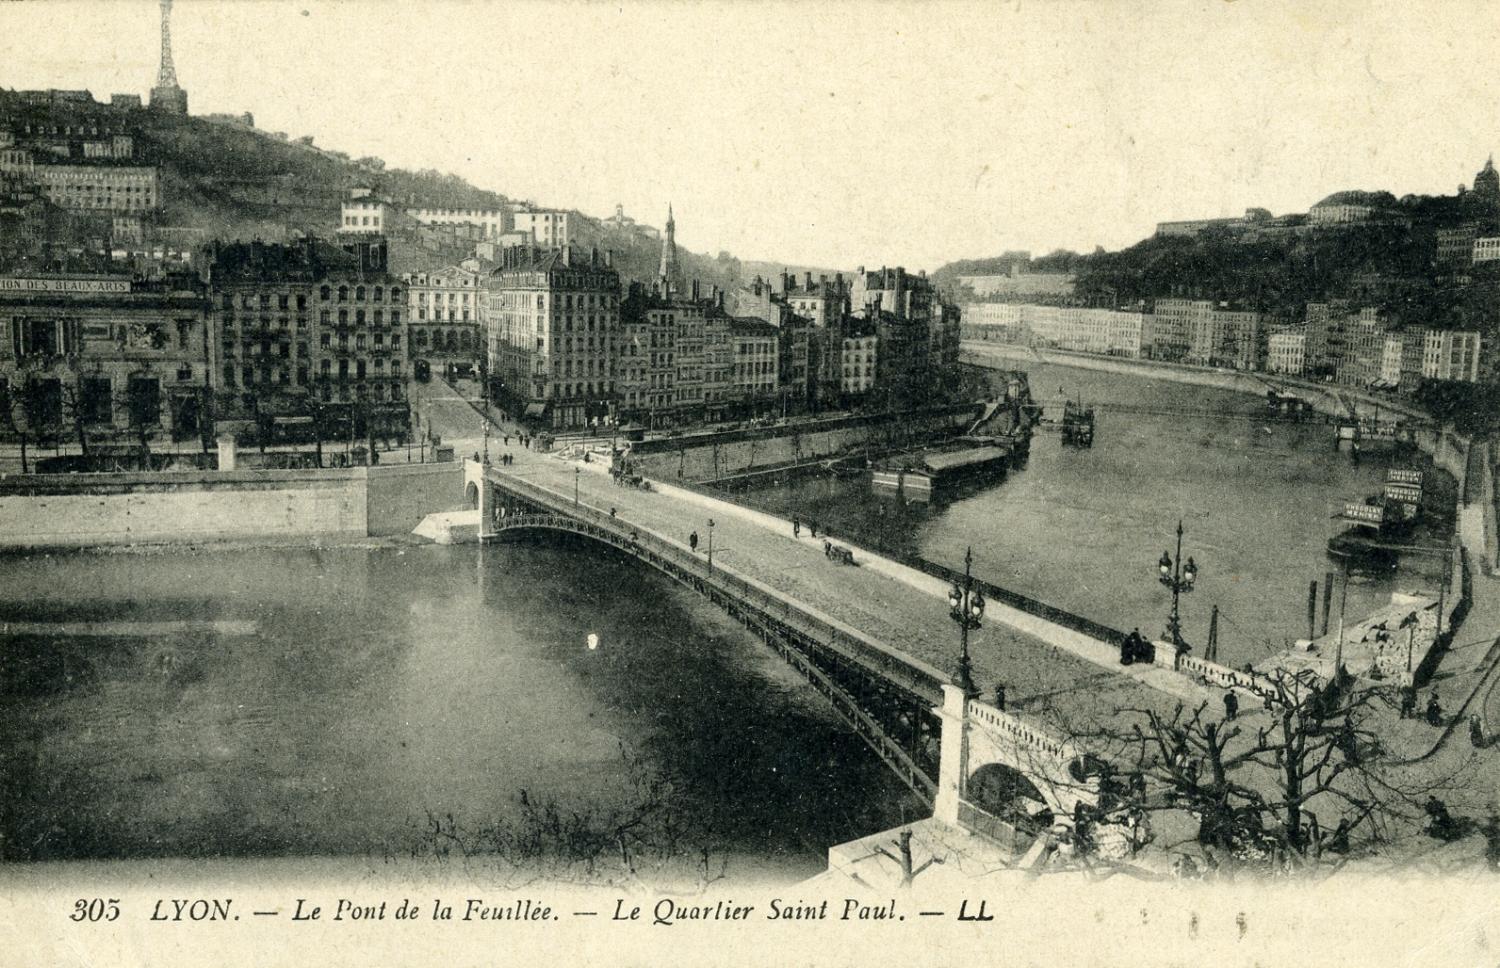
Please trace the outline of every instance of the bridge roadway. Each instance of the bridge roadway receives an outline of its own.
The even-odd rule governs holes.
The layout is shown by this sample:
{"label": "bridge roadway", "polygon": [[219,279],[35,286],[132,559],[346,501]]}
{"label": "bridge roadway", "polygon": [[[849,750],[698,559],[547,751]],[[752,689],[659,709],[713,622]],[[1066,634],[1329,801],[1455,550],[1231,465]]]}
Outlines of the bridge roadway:
{"label": "bridge roadway", "polygon": [[[833,619],[925,665],[951,675],[959,653],[959,633],[944,599],[891,576],[890,570],[837,564],[825,556],[821,539],[812,539],[805,527],[801,540],[794,538],[789,523],[778,532],[767,526],[763,517],[727,502],[715,507],[710,499],[617,486],[601,463],[582,464],[522,450],[513,439],[509,447],[492,438],[490,454],[511,453],[514,463],[506,467],[492,462],[489,477],[503,489],[506,478],[548,490],[565,505],[572,501],[576,486],[579,504],[606,515],[614,508],[617,521],[653,535],[686,552],[691,531],[700,535],[697,557],[706,561],[711,529],[714,564],[767,587],[811,611]],[[1008,710],[1029,718],[1047,718],[1094,728],[1122,707],[1169,709],[1182,698],[1147,686],[1135,678],[1083,659],[992,619],[969,637],[976,682],[987,699],[996,683],[1005,683]],[[1186,684],[1186,679],[1162,670],[1163,674]]]}

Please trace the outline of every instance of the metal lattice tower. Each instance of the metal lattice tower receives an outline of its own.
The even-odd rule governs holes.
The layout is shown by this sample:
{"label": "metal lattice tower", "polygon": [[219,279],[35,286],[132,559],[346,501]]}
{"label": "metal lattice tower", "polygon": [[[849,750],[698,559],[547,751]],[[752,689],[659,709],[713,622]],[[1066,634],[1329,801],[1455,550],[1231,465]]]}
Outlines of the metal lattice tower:
{"label": "metal lattice tower", "polygon": [[172,0],[160,0],[161,18],[161,41],[160,64],[156,87],[160,89],[170,89],[179,87],[172,58],[170,24]]}

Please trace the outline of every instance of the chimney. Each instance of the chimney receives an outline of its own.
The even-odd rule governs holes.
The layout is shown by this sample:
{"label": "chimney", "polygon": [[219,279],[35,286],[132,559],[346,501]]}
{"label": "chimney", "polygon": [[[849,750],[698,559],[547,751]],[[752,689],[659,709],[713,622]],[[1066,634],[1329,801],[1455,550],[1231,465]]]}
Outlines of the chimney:
{"label": "chimney", "polygon": [[613,268],[613,254],[612,249],[607,249],[605,252],[605,261],[604,263],[606,268]]}
{"label": "chimney", "polygon": [[790,274],[784,270],[781,273],[781,288],[783,293],[789,292],[791,283]]}
{"label": "chimney", "polygon": [[828,280],[826,274],[820,274],[819,278],[819,282],[820,286],[826,286]]}
{"label": "chimney", "polygon": [[841,272],[835,274],[835,282],[838,287],[842,288],[844,284],[844,279]]}
{"label": "chimney", "polygon": [[812,275],[810,271],[805,273],[805,287],[808,291],[812,289]]}
{"label": "chimney", "polygon": [[696,302],[700,299],[700,282],[695,278],[691,283],[691,299]]}
{"label": "chimney", "polygon": [[564,265],[571,266],[573,262],[572,253],[572,246],[570,242],[562,246],[562,260]]}
{"label": "chimney", "polygon": [[596,268],[599,264],[599,251],[596,246],[590,248],[590,265]]}
{"label": "chimney", "polygon": [[725,298],[724,291],[718,290],[716,286],[714,294],[716,305],[720,310],[724,310]]}

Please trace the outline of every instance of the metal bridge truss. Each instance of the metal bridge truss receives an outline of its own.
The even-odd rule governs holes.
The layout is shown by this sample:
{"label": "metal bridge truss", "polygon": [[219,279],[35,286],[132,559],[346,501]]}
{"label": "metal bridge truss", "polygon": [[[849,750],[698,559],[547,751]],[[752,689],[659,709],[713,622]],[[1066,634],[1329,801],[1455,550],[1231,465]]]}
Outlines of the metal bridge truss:
{"label": "metal bridge truss", "polygon": [[710,569],[706,561],[655,536],[585,506],[570,507],[564,514],[547,507],[559,500],[556,495],[515,481],[489,481],[503,496],[504,513],[495,520],[487,539],[543,530],[572,533],[603,543],[646,563],[715,604],[765,642],[831,702],[836,713],[856,732],[918,797],[930,806],[935,799],[941,726],[934,708],[941,703],[943,675],[874,641],[835,626],[785,600],[766,587],[718,567]]}

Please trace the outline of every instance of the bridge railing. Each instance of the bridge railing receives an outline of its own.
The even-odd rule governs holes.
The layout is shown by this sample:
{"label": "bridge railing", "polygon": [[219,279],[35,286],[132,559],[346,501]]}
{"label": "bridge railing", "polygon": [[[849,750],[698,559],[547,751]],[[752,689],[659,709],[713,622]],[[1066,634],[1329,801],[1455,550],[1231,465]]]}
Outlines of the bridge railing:
{"label": "bridge railing", "polygon": [[1017,744],[1060,761],[1070,762],[1079,758],[1079,751],[1068,741],[1052,735],[988,704],[975,700],[969,700],[968,713],[971,718],[989,728],[1004,734]]}
{"label": "bridge railing", "polygon": [[[714,584],[767,614],[773,615],[802,634],[829,645],[889,679],[897,681],[935,704],[941,701],[942,685],[951,680],[935,668],[850,628],[838,626],[787,600],[768,587],[717,565],[711,568],[703,558],[627,521],[583,504],[574,505],[569,498],[528,482],[507,476],[498,476],[491,481],[531,503],[550,509],[559,517],[585,523],[621,547],[637,546],[672,562],[674,566],[700,580]],[[527,520],[526,515],[506,515],[501,527],[545,526],[546,522]]]}
{"label": "bridge railing", "polygon": [[[977,577],[972,581],[988,598],[1065,628],[1118,647],[1126,636],[1125,632]],[[824,527],[819,534],[846,540],[875,552],[888,559],[950,583],[963,584],[964,578],[962,573],[943,565],[889,546],[869,536],[847,534]],[[672,486],[691,491],[728,503],[735,503],[722,492],[706,485],[683,481],[672,481]]]}

